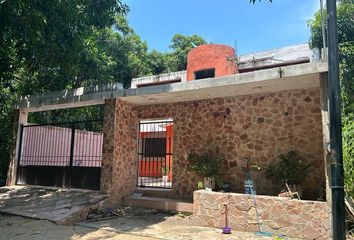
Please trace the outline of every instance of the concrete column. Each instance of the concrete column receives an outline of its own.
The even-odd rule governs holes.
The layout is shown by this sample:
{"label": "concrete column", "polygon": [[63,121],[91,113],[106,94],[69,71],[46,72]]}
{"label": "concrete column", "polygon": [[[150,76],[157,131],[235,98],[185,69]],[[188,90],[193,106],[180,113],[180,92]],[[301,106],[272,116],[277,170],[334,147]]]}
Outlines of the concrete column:
{"label": "concrete column", "polygon": [[9,167],[8,169],[6,185],[9,186],[14,185],[16,184],[17,172],[18,160],[20,148],[20,137],[21,133],[20,129],[22,124],[27,124],[28,116],[28,112],[24,110],[20,110],[16,109],[14,113],[13,136],[11,149]]}
{"label": "concrete column", "polygon": [[331,179],[331,157],[329,153],[330,136],[329,131],[329,113],[327,92],[328,90],[327,81],[328,75],[327,73],[324,73],[320,74],[320,83],[321,105],[322,122],[323,132],[324,154],[325,173],[326,179],[326,200],[328,207],[329,214],[330,220],[330,227],[332,226],[331,211],[332,202]]}

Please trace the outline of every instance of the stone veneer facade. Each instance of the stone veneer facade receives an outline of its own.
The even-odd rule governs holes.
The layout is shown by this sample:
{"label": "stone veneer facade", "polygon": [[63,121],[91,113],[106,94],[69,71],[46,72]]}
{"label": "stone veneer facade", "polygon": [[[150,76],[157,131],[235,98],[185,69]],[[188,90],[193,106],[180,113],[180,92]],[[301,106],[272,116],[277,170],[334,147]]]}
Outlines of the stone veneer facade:
{"label": "stone veneer facade", "polygon": [[[257,164],[264,169],[267,165],[276,161],[279,154],[286,153],[290,150],[297,150],[303,158],[313,163],[310,174],[303,185],[303,191],[305,196],[310,199],[315,199],[324,193],[325,179],[320,101],[320,89],[310,89],[223,98],[219,98],[185,102],[137,106],[121,100],[111,100],[107,101],[105,121],[103,165],[101,181],[101,189],[109,194],[119,202],[121,198],[133,192],[136,185],[136,172],[138,133],[138,120],[174,118],[174,131],[173,174],[172,197],[184,199],[192,199],[193,191],[197,189],[198,175],[187,170],[187,155],[192,151],[201,152],[218,147],[223,161],[223,180],[230,182],[235,192],[243,192],[243,183],[247,161],[253,164]],[[257,194],[277,194],[282,186],[264,177],[264,171],[253,173],[257,188]]]}
{"label": "stone veneer facade", "polygon": [[103,155],[101,177],[101,191],[109,194],[109,205],[117,205],[121,203],[123,197],[132,194],[136,187],[137,171],[137,144],[138,128],[137,109],[134,105],[118,99],[113,100],[107,100],[105,104],[104,129]]}
{"label": "stone veneer facade", "polygon": [[16,160],[16,142],[18,134],[18,126],[20,122],[19,115],[20,117],[20,110],[14,110],[13,115],[13,123],[12,136],[10,158],[9,167],[7,172],[6,185],[7,186],[15,185],[16,183],[16,179],[14,175],[15,173],[15,165],[17,161]]}
{"label": "stone veneer facade", "polygon": [[115,117],[116,100],[105,100],[104,113],[103,136],[103,146],[102,161],[101,172],[100,189],[102,192],[109,193],[110,189],[112,185],[112,174],[113,168],[114,150],[116,145],[115,142],[115,133],[114,129],[116,116]]}
{"label": "stone veneer facade", "polygon": [[[313,163],[311,174],[307,179],[303,187],[304,195],[311,199],[315,199],[324,192],[325,178],[323,154],[322,122],[320,104],[320,94],[319,89],[288,91],[256,95],[250,95],[226,98],[220,98],[186,102],[138,106],[138,119],[154,119],[173,118],[174,124],[173,181],[173,192],[176,197],[191,199],[199,178],[194,173],[187,170],[187,156],[191,151],[202,152],[208,149],[219,148],[223,162],[223,180],[231,183],[234,191],[243,193],[243,184],[247,162],[260,165],[263,169],[269,164],[274,162],[279,154],[286,153],[290,150],[297,150],[303,158]],[[257,185],[257,191],[261,194],[277,194],[280,188],[276,183],[264,178],[264,171],[252,173]]]}
{"label": "stone veneer facade", "polygon": [[197,225],[220,228],[225,226],[225,204],[228,209],[228,224],[234,231],[247,231],[254,232],[259,231],[258,221],[260,224],[261,230],[279,235],[283,234],[290,237],[294,237],[304,239],[315,239],[320,240],[329,239],[329,220],[328,207],[326,202],[307,201],[291,200],[287,198],[277,197],[261,196],[257,195],[254,200],[252,195],[229,193],[207,192],[203,190],[194,191],[194,215],[193,219]]}

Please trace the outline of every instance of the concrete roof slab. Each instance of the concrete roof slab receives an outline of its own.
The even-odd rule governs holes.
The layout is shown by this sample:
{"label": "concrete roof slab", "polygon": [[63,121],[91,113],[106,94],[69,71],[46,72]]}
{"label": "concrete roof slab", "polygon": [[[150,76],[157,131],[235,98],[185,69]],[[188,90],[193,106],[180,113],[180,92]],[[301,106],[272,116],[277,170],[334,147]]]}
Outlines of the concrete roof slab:
{"label": "concrete roof slab", "polygon": [[215,78],[198,80],[194,81],[139,88],[137,89],[127,89],[124,97],[120,97],[122,100],[141,105],[187,101],[211,98],[225,97],[281,91],[299,89],[306,89],[319,87],[319,78],[320,74],[328,71],[327,63],[311,63],[277,68],[258,71]]}
{"label": "concrete roof slab", "polygon": [[210,98],[225,97],[272,92],[300,89],[306,89],[319,87],[320,78],[320,74],[328,71],[328,65],[325,61],[321,63],[309,63],[269,69],[246,73],[238,74],[216,78],[198,80],[155,86],[151,86],[134,89],[123,89],[121,84],[116,84],[90,87],[54,92],[38,96],[30,96],[21,98],[16,108],[31,112],[86,106],[92,105],[103,104],[105,99],[119,98],[125,101],[141,105],[197,100]]}
{"label": "concrete roof slab", "polygon": [[112,84],[109,84],[92,86],[88,87],[83,87],[75,89],[58,91],[35,96],[27,96],[21,97],[19,103],[14,107],[20,109],[24,109],[29,112],[34,112],[51,110],[56,109],[71,108],[104,104],[104,99],[110,99],[125,95],[124,94],[123,85],[120,83],[116,83]]}

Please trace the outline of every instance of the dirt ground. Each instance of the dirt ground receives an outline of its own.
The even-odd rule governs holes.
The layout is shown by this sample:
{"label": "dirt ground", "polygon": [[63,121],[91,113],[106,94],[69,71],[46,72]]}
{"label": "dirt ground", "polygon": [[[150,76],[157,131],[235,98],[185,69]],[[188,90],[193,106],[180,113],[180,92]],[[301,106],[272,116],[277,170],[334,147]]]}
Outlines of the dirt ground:
{"label": "dirt ground", "polygon": [[222,239],[238,240],[285,239],[291,238],[260,237],[252,233],[238,232],[233,230],[232,234],[228,235],[223,235],[220,229],[212,228],[199,227],[191,225],[191,221],[190,217],[180,213],[161,212],[157,210],[135,209],[126,209],[120,217],[103,221],[78,223],[80,225],[68,226],[58,225],[45,220],[37,220],[33,219],[7,215],[0,215],[0,239],[13,240],[11,239],[22,240],[28,239],[59,240],[63,239],[80,240],[109,239],[130,240],[140,240],[155,239],[166,240],[209,239],[215,240]]}
{"label": "dirt ground", "polygon": [[142,240],[153,239],[153,238],[135,235],[125,234],[120,234],[115,232],[103,230],[98,229],[98,230],[85,227],[75,226],[64,226],[55,224],[46,220],[38,220],[26,218],[15,216],[4,215],[0,215],[0,233],[1,231],[0,239],[13,240],[29,240],[33,239],[44,240],[60,240],[64,239],[81,240],[108,239],[112,239],[131,240],[131,239]]}

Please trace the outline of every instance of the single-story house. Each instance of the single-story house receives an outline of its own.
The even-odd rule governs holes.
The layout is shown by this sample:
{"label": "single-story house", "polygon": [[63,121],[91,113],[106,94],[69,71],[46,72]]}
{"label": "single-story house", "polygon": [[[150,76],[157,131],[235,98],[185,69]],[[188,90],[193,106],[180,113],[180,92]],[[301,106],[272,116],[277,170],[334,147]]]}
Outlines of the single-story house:
{"label": "single-story house", "polygon": [[[201,207],[219,201],[224,204],[227,199],[234,199],[235,207],[238,203],[251,204],[251,200],[242,196],[247,164],[255,164],[262,169],[275,162],[279,155],[295,149],[309,163],[313,166],[303,185],[303,193],[309,201],[301,201],[289,204],[284,198],[260,196],[260,208],[271,209],[276,206],[273,212],[260,210],[265,226],[284,231],[290,236],[299,235],[310,238],[314,231],[319,238],[328,236],[329,218],[326,199],[329,195],[326,146],[328,142],[327,76],[328,64],[315,58],[307,45],[303,45],[237,57],[233,48],[223,45],[209,44],[194,48],[189,52],[187,70],[179,72],[133,79],[131,89],[124,89],[118,84],[77,89],[24,97],[19,101],[16,112],[17,116],[15,132],[16,142],[8,175],[8,184],[49,184],[57,186],[66,186],[96,189],[108,194],[112,205],[121,204],[124,198],[133,194],[139,187],[165,191],[170,199],[192,200],[194,195],[194,213],[199,218],[202,225],[218,226],[223,218],[218,205],[209,209]],[[65,148],[68,164],[60,169],[57,165],[54,171],[61,171],[54,181],[45,182],[38,176],[50,170],[39,170],[37,165],[28,166],[26,157],[43,157],[39,152],[26,155],[26,149],[36,139],[25,134],[32,125],[27,124],[28,112],[34,112],[104,104],[103,140],[89,141],[88,148],[102,144],[100,159],[101,165],[86,165],[79,169],[73,164],[77,158],[75,141],[71,140]],[[217,148],[222,160],[222,178],[231,185],[232,190],[240,195],[208,193],[197,191],[198,175],[188,169],[187,155],[192,152],[202,152]],[[252,173],[258,195],[276,196],[279,192],[279,184],[266,178],[264,171]],[[73,180],[64,180],[65,168],[76,168],[76,175],[85,176],[96,182],[75,184]],[[241,221],[235,215],[254,217],[251,207],[238,207],[234,217],[230,217],[231,225]],[[286,220],[273,217],[286,214],[298,215],[297,219]],[[257,226],[245,220],[242,230],[251,230]],[[85,155],[83,159],[91,159],[92,154],[83,149],[81,155]],[[50,168],[52,159],[50,153],[45,165]],[[76,130],[71,130],[71,139],[76,139]],[[314,212],[320,216],[314,218],[305,214]],[[167,174],[167,180],[162,177]]]}

